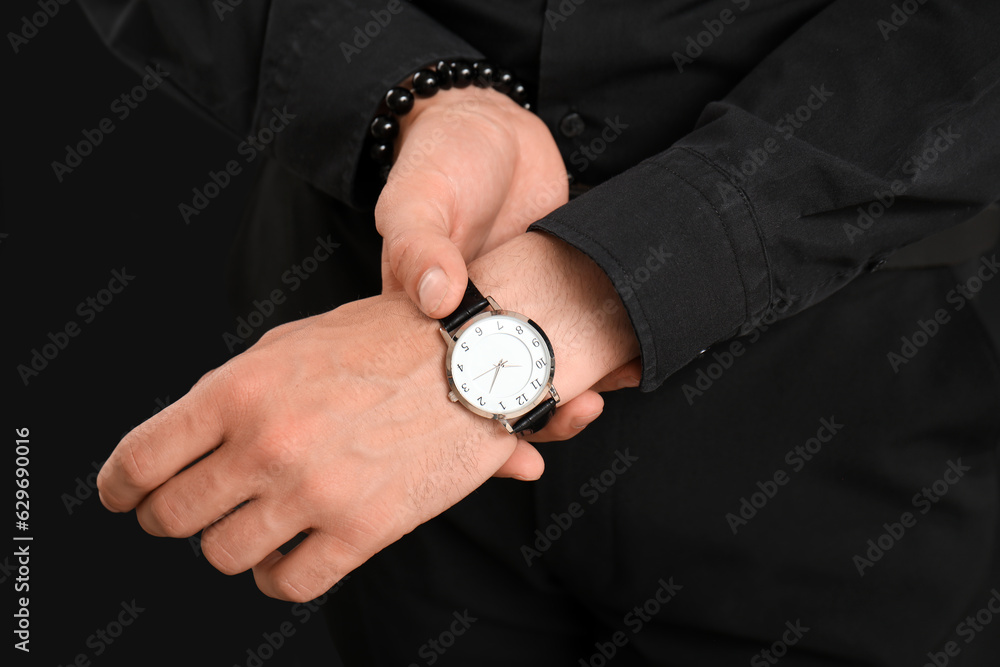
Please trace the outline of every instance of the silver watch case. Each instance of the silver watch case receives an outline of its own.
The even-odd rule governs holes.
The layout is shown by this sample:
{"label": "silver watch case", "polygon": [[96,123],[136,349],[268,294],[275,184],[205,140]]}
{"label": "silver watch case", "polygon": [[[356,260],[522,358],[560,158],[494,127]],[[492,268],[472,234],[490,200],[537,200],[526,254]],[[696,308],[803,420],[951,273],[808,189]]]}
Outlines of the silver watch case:
{"label": "silver watch case", "polygon": [[[559,396],[553,384],[555,365],[555,357],[551,343],[541,327],[536,323],[522,314],[513,311],[501,309],[491,296],[486,298],[491,307],[472,317],[459,327],[451,334],[442,327],[439,330],[447,345],[445,367],[449,388],[448,396],[451,401],[458,403],[475,414],[501,422],[509,433],[514,431],[512,423],[552,397],[559,403]],[[551,362],[545,385],[534,400],[516,410],[505,413],[495,413],[484,410],[465,399],[458,390],[451,371],[453,354],[459,337],[468,329],[484,319],[502,315],[523,321],[538,332],[548,351]]]}

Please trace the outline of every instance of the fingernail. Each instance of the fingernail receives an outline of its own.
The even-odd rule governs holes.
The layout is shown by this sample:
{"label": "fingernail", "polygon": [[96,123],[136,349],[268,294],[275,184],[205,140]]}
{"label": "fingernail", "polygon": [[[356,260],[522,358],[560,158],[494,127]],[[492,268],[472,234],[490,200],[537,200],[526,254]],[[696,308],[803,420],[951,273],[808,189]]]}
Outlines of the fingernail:
{"label": "fingernail", "polygon": [[447,293],[448,287],[448,280],[446,275],[441,268],[435,266],[425,272],[422,277],[418,286],[418,297],[421,309],[427,314],[431,313],[440,306]]}
{"label": "fingernail", "polygon": [[598,417],[603,412],[600,410],[584,417],[582,419],[571,422],[570,427],[576,429],[583,429]]}

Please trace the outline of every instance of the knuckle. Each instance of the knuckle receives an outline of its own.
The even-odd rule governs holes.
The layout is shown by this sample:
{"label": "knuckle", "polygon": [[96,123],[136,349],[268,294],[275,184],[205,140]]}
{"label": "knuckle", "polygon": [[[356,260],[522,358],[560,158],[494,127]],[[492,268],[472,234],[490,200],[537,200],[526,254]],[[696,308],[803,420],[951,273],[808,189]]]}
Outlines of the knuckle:
{"label": "knuckle", "polygon": [[320,596],[325,590],[318,590],[317,586],[294,581],[288,577],[283,576],[276,579],[273,583],[276,594],[280,599],[292,602],[304,603],[312,600]]}
{"label": "knuckle", "polygon": [[260,475],[264,475],[269,479],[283,475],[288,468],[296,467],[297,463],[301,461],[304,451],[304,441],[295,428],[287,428],[287,430],[266,431],[260,435],[253,449],[253,468]]}
{"label": "knuckle", "polygon": [[[178,538],[187,537],[195,532],[188,529],[183,518],[181,510],[175,506],[173,498],[167,493],[157,493],[150,498],[148,509],[149,516],[155,521],[156,526],[160,529],[164,536]],[[148,528],[144,523],[143,528],[150,532]]]}
{"label": "knuckle", "polygon": [[242,360],[237,364],[235,359],[220,368],[217,376],[222,390],[215,395],[217,403],[215,414],[228,414],[240,417],[254,413],[254,409],[266,394],[269,383],[261,364]]}
{"label": "knuckle", "polygon": [[124,482],[135,487],[143,488],[147,485],[149,478],[149,472],[152,467],[152,462],[148,460],[148,449],[145,445],[145,440],[142,435],[142,425],[125,436],[120,445],[120,454],[118,458],[118,462]]}
{"label": "knuckle", "polygon": [[103,476],[98,476],[97,485],[101,499],[105,506],[112,510],[119,511],[126,511],[133,506],[120,496],[120,488],[112,484]]}
{"label": "knuckle", "polygon": [[224,535],[220,533],[220,528],[212,528],[203,532],[201,544],[202,552],[209,563],[216,569],[222,573],[230,576],[238,574],[247,570],[249,566],[241,561],[230,548]]}

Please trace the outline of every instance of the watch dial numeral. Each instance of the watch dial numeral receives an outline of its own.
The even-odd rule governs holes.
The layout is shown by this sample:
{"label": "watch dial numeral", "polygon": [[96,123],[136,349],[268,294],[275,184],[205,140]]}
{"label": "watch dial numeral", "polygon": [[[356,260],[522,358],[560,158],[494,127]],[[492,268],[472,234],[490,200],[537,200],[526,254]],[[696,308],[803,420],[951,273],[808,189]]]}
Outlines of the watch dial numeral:
{"label": "watch dial numeral", "polygon": [[476,327],[475,330],[476,334],[480,336],[482,336],[483,332],[481,327]]}
{"label": "watch dial numeral", "polygon": [[464,351],[468,352],[469,350],[468,344],[465,342],[464,341],[461,345],[461,347]]}
{"label": "watch dial numeral", "polygon": [[484,406],[487,404],[486,403],[485,399],[481,396],[477,398],[477,400],[480,406]]}
{"label": "watch dial numeral", "polygon": [[523,334],[524,332],[523,327],[519,325],[515,329],[517,334]]}
{"label": "watch dial numeral", "polygon": [[466,393],[467,393],[471,390],[470,389],[467,384],[468,383],[463,383],[461,386],[462,391]]}
{"label": "watch dial numeral", "polygon": [[499,404],[502,410],[506,410],[506,408],[503,402],[501,401],[499,401]]}
{"label": "watch dial numeral", "polygon": [[516,397],[517,403],[519,406],[524,405],[527,401],[527,397],[524,395],[526,394],[522,394]]}
{"label": "watch dial numeral", "polygon": [[539,359],[535,361],[535,366],[540,369],[544,368],[545,365],[543,360]]}
{"label": "watch dial numeral", "polygon": [[542,387],[542,383],[540,380],[536,379],[531,381],[531,386],[535,389],[539,389]]}
{"label": "watch dial numeral", "polygon": [[536,347],[538,347],[540,346],[540,342],[537,338],[533,338],[532,341],[532,345]]}
{"label": "watch dial numeral", "polygon": [[503,329],[503,325],[502,324],[499,320],[498,322],[497,320],[498,330],[502,330]]}
{"label": "watch dial numeral", "polygon": [[456,364],[460,372],[464,372],[464,368],[462,364]]}

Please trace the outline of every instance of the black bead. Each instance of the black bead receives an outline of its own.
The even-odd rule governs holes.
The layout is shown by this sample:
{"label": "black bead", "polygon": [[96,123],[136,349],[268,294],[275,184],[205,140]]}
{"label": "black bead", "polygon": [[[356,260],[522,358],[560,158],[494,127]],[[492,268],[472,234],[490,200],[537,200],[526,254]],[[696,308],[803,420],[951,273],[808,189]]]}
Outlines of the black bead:
{"label": "black bead", "polygon": [[492,87],[499,92],[507,95],[515,84],[513,76],[509,71],[500,69],[495,72]]}
{"label": "black bead", "polygon": [[393,145],[390,143],[377,143],[372,145],[370,155],[375,162],[380,165],[386,165],[391,164],[393,157]]}
{"label": "black bead", "polygon": [[412,110],[414,103],[414,99],[413,95],[409,90],[399,87],[394,87],[387,92],[385,98],[386,105],[390,111],[397,115],[403,115]]}
{"label": "black bead", "polygon": [[451,63],[452,83],[455,88],[464,88],[469,86],[472,82],[474,75],[472,67],[467,61],[458,60]]}
{"label": "black bead", "polygon": [[518,83],[513,85],[513,86],[508,94],[514,101],[520,105],[525,105],[528,101],[528,95],[527,90],[523,84]]}
{"label": "black bead", "polygon": [[435,95],[439,89],[438,79],[436,73],[430,70],[423,69],[416,72],[413,76],[413,91],[416,96],[425,98]]}
{"label": "black bead", "polygon": [[398,122],[394,117],[387,115],[378,115],[372,122],[370,129],[371,136],[380,141],[390,141],[398,135],[399,127]]}
{"label": "black bead", "polygon": [[474,78],[473,82],[476,87],[485,88],[492,86],[495,71],[494,69],[487,61],[477,61],[473,64]]}
{"label": "black bead", "polygon": [[442,60],[437,62],[435,68],[437,75],[440,89],[445,90],[452,88],[453,82],[451,65],[446,61]]}

